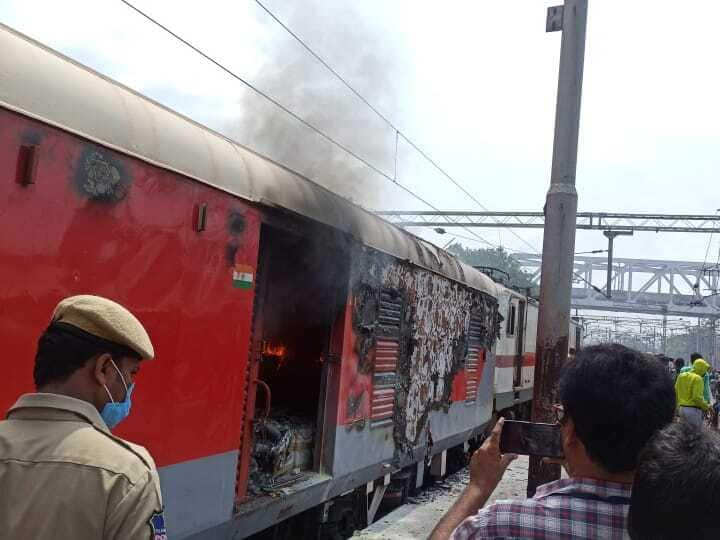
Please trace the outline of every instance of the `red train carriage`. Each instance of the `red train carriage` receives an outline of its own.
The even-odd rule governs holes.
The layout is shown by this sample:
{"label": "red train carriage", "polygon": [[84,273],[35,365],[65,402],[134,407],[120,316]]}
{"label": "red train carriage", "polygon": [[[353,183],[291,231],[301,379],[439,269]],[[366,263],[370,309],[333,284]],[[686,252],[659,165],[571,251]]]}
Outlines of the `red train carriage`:
{"label": "red train carriage", "polygon": [[172,538],[241,538],[294,520],[296,537],[318,525],[325,536],[336,537],[372,518],[389,485],[421,483],[428,458],[435,473],[442,473],[448,451],[481,434],[492,414],[494,347],[500,322],[495,284],[481,273],[313,183],[10,30],[0,26],[0,261],[0,336],[8,366],[0,388],[0,409],[6,410],[20,393],[31,391],[34,345],[58,299],[72,294],[95,293],[118,300],[137,313],[148,328],[156,346],[157,360],[143,368],[132,414],[118,434],[148,447],[158,463]]}

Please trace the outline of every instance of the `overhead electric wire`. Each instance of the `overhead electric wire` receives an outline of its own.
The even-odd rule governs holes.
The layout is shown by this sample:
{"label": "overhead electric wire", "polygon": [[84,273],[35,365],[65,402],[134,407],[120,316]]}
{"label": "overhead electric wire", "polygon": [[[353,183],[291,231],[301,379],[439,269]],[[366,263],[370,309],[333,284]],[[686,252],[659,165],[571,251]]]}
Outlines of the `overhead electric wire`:
{"label": "overhead electric wire", "polygon": [[137,7],[127,0],[118,0],[122,3],[126,5],[143,17],[161,29],[166,32],[204,58],[261,96],[281,110],[311,130],[356,159],[375,172],[389,180],[394,181],[391,177],[381,170],[337,141],[336,141],[315,126],[311,124],[287,107],[271,96],[244,78],[234,72],[157,20]]}
{"label": "overhead electric wire", "polygon": [[[315,126],[307,121],[274,98],[212,57],[154,18],[127,0],[118,0],[167,33],[202,57],[264,98],[278,108],[326,140],[362,163],[377,174],[390,181],[424,204],[436,211],[441,212],[438,208],[414,192],[362,157],[331,137]],[[492,246],[492,244],[474,231],[466,227],[462,227],[480,240]],[[323,62],[324,65],[339,77],[332,69]],[[380,113],[363,99],[376,113]],[[395,177],[397,177],[397,162],[395,168]],[[397,136],[402,134],[396,132],[396,146],[397,144]],[[380,116],[388,123],[390,122],[381,115]],[[300,39],[290,32],[298,40]],[[321,62],[320,58],[313,53]],[[266,11],[270,12],[260,4]]]}
{"label": "overhead electric wire", "polygon": [[[341,75],[286,24],[259,0],[255,0],[256,4],[260,7],[289,34],[307,51],[330,72],[349,90],[390,127],[396,132],[396,169],[395,174],[397,177],[397,137],[401,137],[428,162],[445,177],[449,180],[459,189],[485,211],[490,211],[487,207],[460,183],[456,180],[443,168],[391,121],[374,106]],[[509,230],[513,235],[537,253],[537,248],[530,243],[510,228]],[[475,232],[474,235],[479,236]]]}
{"label": "overhead electric wire", "polygon": [[[359,99],[389,126],[395,130],[396,139],[395,144],[394,178],[392,177],[319,129],[265,92],[234,72],[194,45],[143,11],[127,0],[119,0],[140,15],[166,32],[204,58],[263,97],[284,112],[329,142],[356,159],[380,176],[390,181],[421,202],[436,211],[441,212],[437,207],[397,181],[398,149],[398,140],[401,136],[407,143],[466,195],[485,211],[490,210],[455,179],[412,140],[410,139],[351,85],[319,55],[259,0],[255,0],[258,5],[354,94]],[[539,249],[509,227],[508,231],[532,250],[533,254],[540,255]],[[467,231],[482,243],[493,247],[502,249],[502,247],[489,241],[468,227],[462,227]],[[603,292],[577,272],[573,271],[574,275],[598,292]],[[469,240],[469,237],[456,236]]]}
{"label": "overhead electric wire", "polygon": [[[602,290],[598,287],[593,284],[578,272],[573,271],[574,276],[581,280],[591,288],[599,293],[604,294]],[[520,253],[519,251],[504,247],[498,244],[495,244],[488,241],[484,240],[485,243],[497,249],[502,249],[509,252],[513,253]],[[477,241],[477,240],[467,237],[453,233],[453,237],[463,239],[469,241]],[[447,247],[450,244],[446,244]]]}
{"label": "overhead electric wire", "polygon": [[[457,234],[452,232],[452,236],[456,238],[464,239],[464,240],[477,242],[479,240],[462,235]],[[483,239],[483,243],[493,247],[493,248],[500,249],[506,249],[499,245]],[[507,251],[512,251],[514,250],[507,249]]]}
{"label": "overhead electric wire", "polygon": [[254,1],[289,34],[318,61],[340,81],[348,89],[380,118],[387,124],[398,132],[399,131],[388,118],[384,115],[376,108],[362,95],[353,87],[331,66],[318,54],[311,48],[294,32],[268,8],[259,0]]}

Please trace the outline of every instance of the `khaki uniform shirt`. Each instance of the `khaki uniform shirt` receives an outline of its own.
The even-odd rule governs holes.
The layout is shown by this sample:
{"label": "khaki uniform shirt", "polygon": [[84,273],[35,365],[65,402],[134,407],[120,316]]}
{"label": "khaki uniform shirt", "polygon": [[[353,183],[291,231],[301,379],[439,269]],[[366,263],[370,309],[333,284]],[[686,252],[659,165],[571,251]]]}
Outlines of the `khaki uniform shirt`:
{"label": "khaki uniform shirt", "polygon": [[23,395],[10,410],[5,421],[0,421],[0,537],[16,540],[56,539],[61,540],[99,540],[103,539],[132,540],[162,540],[166,537],[159,480],[154,462],[146,450],[112,435],[95,407],[87,402],[61,395],[37,393]]}

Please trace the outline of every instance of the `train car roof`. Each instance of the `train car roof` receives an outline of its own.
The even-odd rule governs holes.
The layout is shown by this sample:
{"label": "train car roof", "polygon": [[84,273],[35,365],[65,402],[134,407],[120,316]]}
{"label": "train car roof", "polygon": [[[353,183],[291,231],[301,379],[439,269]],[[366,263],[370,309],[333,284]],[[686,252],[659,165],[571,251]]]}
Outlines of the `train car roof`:
{"label": "train car roof", "polygon": [[526,300],[529,305],[536,305],[539,303],[537,299],[527,296],[523,293],[499,283],[495,283],[495,288],[496,286],[498,296],[505,295]]}
{"label": "train car roof", "polygon": [[314,182],[264,157],[96,72],[0,23],[0,105],[163,168],[173,171],[247,200],[287,210],[343,231],[366,245],[492,295],[497,296],[496,286],[489,277],[461,262],[445,251],[393,225]]}

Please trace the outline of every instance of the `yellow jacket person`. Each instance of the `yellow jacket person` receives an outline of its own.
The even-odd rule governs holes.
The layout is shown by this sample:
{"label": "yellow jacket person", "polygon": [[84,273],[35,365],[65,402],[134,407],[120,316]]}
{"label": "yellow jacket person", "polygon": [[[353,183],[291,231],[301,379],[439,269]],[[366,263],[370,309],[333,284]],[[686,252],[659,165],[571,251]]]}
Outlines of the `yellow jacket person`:
{"label": "yellow jacket person", "polygon": [[105,298],[83,295],[64,299],[55,309],[49,326],[39,338],[34,370],[37,392],[21,396],[0,424],[0,537],[16,539],[72,539],[163,540],[166,536],[158,474],[153,460],[145,449],[114,436],[110,430],[130,414],[132,393],[141,362],[153,358],[154,350],[148,335],[142,325],[127,309]]}
{"label": "yellow jacket person", "polygon": [[704,376],[711,366],[703,358],[699,358],[693,361],[692,371],[681,372],[677,379],[675,384],[676,398],[679,416],[680,416],[697,426],[701,426],[703,421],[703,413],[709,409],[710,405],[704,398]]}

